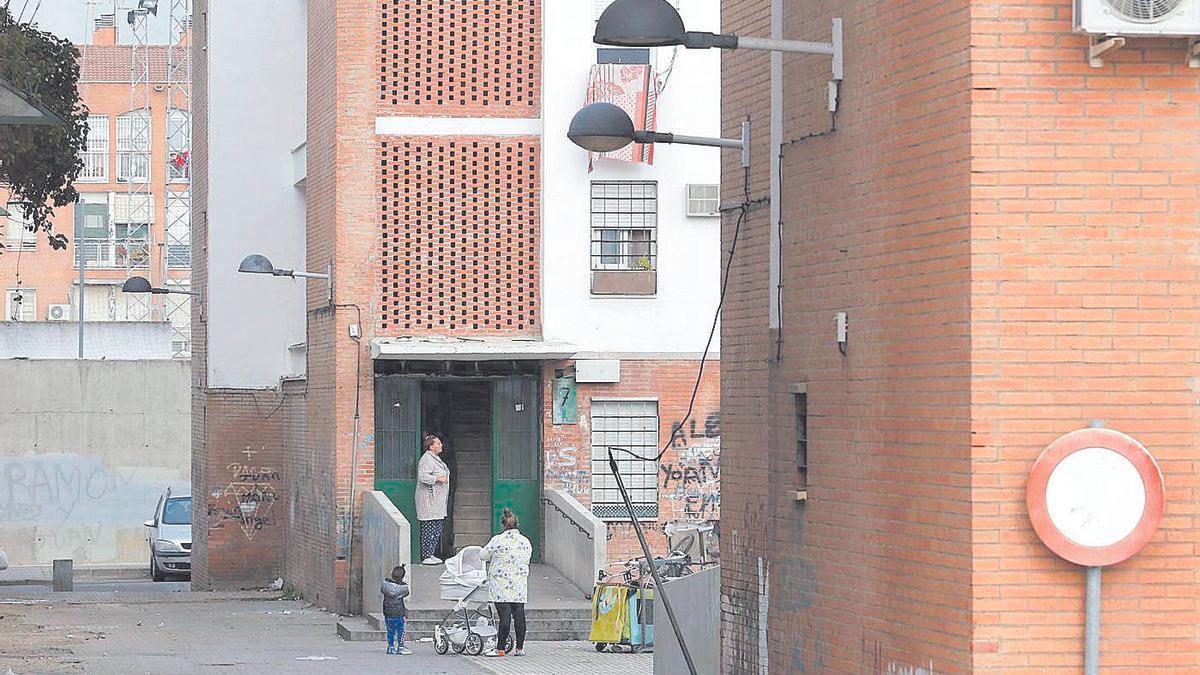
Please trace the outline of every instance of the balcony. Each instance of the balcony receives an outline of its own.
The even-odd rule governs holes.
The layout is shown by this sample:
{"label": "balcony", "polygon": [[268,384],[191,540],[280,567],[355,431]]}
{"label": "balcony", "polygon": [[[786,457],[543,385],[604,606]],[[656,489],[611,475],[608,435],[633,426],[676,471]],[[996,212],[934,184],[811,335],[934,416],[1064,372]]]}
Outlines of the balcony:
{"label": "balcony", "polygon": [[118,151],[117,156],[117,182],[148,182],[150,178],[151,157],[149,152]]}
{"label": "balcony", "polygon": [[81,250],[88,268],[107,269],[122,269],[126,268],[149,269],[151,243],[145,239],[109,239],[89,238],[75,241],[75,249],[74,266],[79,267]]}
{"label": "balcony", "polygon": [[83,163],[83,167],[80,172],[78,179],[81,182],[106,182],[108,175],[108,166],[109,154],[106,152],[89,152],[82,152],[80,157]]}

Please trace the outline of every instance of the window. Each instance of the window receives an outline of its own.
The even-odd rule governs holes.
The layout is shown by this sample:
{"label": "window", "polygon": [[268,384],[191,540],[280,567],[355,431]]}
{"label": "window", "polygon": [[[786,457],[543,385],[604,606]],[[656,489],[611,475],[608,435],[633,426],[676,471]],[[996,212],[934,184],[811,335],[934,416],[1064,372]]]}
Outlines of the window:
{"label": "window", "polygon": [[117,117],[117,180],[125,182],[148,182],[150,178],[150,154],[152,137],[149,112],[145,110],[136,110]]}
{"label": "window", "polygon": [[177,269],[185,269],[190,268],[191,257],[190,196],[187,192],[178,193],[168,192],[166,196],[166,226],[165,231],[167,264],[168,268]]}
{"label": "window", "polygon": [[32,222],[25,217],[22,203],[10,202],[5,206],[8,213],[6,227],[5,246],[11,250],[31,250],[36,248],[37,234],[32,228]]}
{"label": "window", "polygon": [[[612,446],[623,448],[641,457],[654,458],[658,453],[659,430],[658,405],[656,401],[634,400],[593,400],[591,404],[592,486],[592,512],[601,520],[626,520],[629,515],[608,462],[608,448]],[[658,479],[659,467],[657,461],[644,461],[613,451],[637,519],[652,520],[658,518]]]}
{"label": "window", "polygon": [[657,184],[653,182],[593,182],[591,186],[591,231],[592,235],[591,270],[621,270],[652,271],[656,268],[657,246],[656,242],[657,196]]}
{"label": "window", "polygon": [[796,452],[798,476],[798,489],[804,490],[807,485],[807,470],[808,466],[807,459],[808,449],[807,428],[808,424],[807,415],[807,392],[794,393],[796,436]]}
{"label": "window", "polygon": [[82,154],[83,168],[79,175],[79,181],[84,182],[106,182],[108,175],[109,153],[109,117],[105,115],[88,115],[88,133],[85,150]]}
{"label": "window", "polygon": [[165,295],[165,318],[171,324],[173,355],[177,358],[185,358],[190,356],[191,350],[191,296],[183,294],[190,291],[190,280],[167,279],[164,284],[167,289],[180,292]]}
{"label": "window", "polygon": [[7,289],[5,296],[5,321],[19,321],[23,322],[36,320],[36,290],[27,288]]}
{"label": "window", "polygon": [[187,111],[172,108],[168,111],[167,124],[167,170],[168,182],[187,182],[190,177],[190,147],[191,141],[190,116]]}
{"label": "window", "polygon": [[192,502],[190,497],[183,498],[174,498],[168,499],[163,509],[162,518],[162,523],[168,525],[188,525],[192,524]]}
{"label": "window", "polygon": [[145,268],[149,266],[150,243],[149,238],[149,226],[153,222],[154,204],[153,195],[140,193],[125,194],[119,193],[113,195],[112,236],[113,255],[112,262],[117,267]]}
{"label": "window", "polygon": [[648,48],[597,48],[597,64],[650,64],[650,52]]}
{"label": "window", "polygon": [[711,184],[690,184],[686,186],[687,208],[687,215],[693,217],[714,217],[720,215],[719,207],[720,195],[719,185]]}

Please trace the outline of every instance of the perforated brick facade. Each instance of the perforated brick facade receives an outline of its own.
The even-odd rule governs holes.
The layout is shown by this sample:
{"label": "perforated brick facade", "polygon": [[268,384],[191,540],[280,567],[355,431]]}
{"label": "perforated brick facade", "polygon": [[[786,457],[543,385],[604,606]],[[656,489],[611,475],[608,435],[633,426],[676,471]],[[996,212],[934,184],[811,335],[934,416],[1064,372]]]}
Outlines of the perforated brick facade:
{"label": "perforated brick facade", "polygon": [[536,0],[383,0],[379,10],[379,100],[381,114],[494,117],[537,117],[540,107],[541,2]]}
{"label": "perforated brick facade", "polygon": [[[783,323],[779,336],[767,331],[768,224],[763,209],[743,227],[723,322],[723,648],[726,672],[1076,672],[1082,671],[1084,571],[1053,557],[1036,539],[1024,510],[1025,477],[1041,449],[1060,435],[1099,419],[1142,440],[1161,463],[1169,490],[1163,528],[1141,556],[1105,571],[1102,655],[1105,672],[1193,672],[1200,669],[1200,610],[1195,599],[1196,508],[1194,311],[1200,266],[1190,253],[1200,202],[1200,75],[1184,66],[1183,40],[1133,40],[1102,69],[1087,66],[1087,39],[1071,33],[1071,2],[960,2],[784,2],[784,35],[824,40],[833,15],[846,18],[847,64],[836,133],[786,146],[783,153]],[[830,129],[823,96],[828,61],[785,57],[784,141]],[[747,113],[765,130],[769,88],[767,56],[732,53],[723,62],[726,131]],[[725,0],[723,29],[752,36],[769,34],[769,0]],[[797,384],[806,386],[808,411],[808,502],[797,502],[795,398]],[[766,133],[757,135],[750,196],[766,195]],[[840,310],[851,317],[847,355],[838,353],[832,319]],[[741,171],[727,162],[724,194],[741,190]],[[725,218],[726,253],[734,220]]]}
{"label": "perforated brick facade", "polygon": [[539,333],[540,254],[539,144],[536,139],[383,137],[379,144],[381,227],[379,325],[380,334],[535,334]]}

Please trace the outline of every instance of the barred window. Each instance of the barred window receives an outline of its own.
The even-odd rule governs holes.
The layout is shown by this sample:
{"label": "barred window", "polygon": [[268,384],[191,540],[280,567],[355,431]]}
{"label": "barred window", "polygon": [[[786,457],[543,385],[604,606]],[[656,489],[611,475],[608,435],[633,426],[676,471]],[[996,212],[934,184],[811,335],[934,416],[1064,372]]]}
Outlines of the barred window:
{"label": "barred window", "polygon": [[591,270],[636,270],[651,271],[656,269],[657,245],[657,184],[653,182],[623,181],[596,181],[591,184]]}
{"label": "barred window", "polygon": [[[591,404],[592,486],[592,512],[601,520],[627,520],[629,515],[608,462],[609,446],[622,448],[642,457],[653,458],[658,454],[659,426],[657,401],[641,400],[593,400]],[[658,518],[658,462],[637,460],[627,454],[613,451],[621,477],[627,489],[636,517],[641,520],[653,520]]]}

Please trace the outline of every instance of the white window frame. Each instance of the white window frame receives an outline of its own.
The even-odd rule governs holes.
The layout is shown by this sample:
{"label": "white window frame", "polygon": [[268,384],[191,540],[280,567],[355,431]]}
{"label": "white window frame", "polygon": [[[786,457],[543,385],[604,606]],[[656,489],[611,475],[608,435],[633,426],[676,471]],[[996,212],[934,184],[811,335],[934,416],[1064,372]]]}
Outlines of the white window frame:
{"label": "white window frame", "polygon": [[[629,517],[615,479],[610,470],[608,462],[608,445],[623,447],[643,457],[652,458],[658,456],[661,425],[658,400],[645,398],[604,398],[591,400],[590,440],[592,459],[591,511],[601,521],[624,521]],[[659,517],[659,462],[635,459],[623,453],[613,453],[628,493],[639,521],[656,521]]]}
{"label": "white window frame", "polygon": [[37,246],[37,232],[30,229],[31,221],[27,220],[24,214],[22,202],[9,202],[5,207],[9,214],[6,218],[5,245],[9,251],[26,250],[35,250]]}
{"label": "white window frame", "polygon": [[[190,114],[187,110],[176,108],[169,108],[167,115],[167,166],[165,167],[168,183],[190,183],[190,171],[191,119]],[[178,152],[182,152],[186,154],[181,170],[173,162],[173,155]],[[182,124],[178,127],[174,126],[182,119]]]}
{"label": "white window frame", "polygon": [[[3,321],[10,321],[23,322],[36,321],[37,313],[37,298],[36,289],[30,288],[8,288],[5,293],[4,314]],[[22,299],[19,305],[19,312],[14,312],[15,296],[19,293]]]}
{"label": "white window frame", "polygon": [[720,217],[720,184],[687,184],[685,188],[686,212],[687,217]]}
{"label": "white window frame", "polygon": [[[132,111],[118,116],[116,128],[117,132],[116,146],[117,154],[117,182],[149,182],[151,174],[151,151],[153,146],[152,121],[149,110],[142,109]],[[145,126],[139,129],[140,124]]]}
{"label": "white window frame", "polygon": [[[589,189],[590,238],[591,242],[590,271],[624,270],[629,271],[652,271],[657,268],[658,202],[658,185],[656,181],[591,181]],[[633,237],[638,232],[648,232],[648,238],[644,240]],[[643,258],[648,260],[649,269],[640,265]],[[652,195],[646,196],[646,188],[652,189]],[[644,250],[646,255],[638,256],[638,249]],[[605,249],[615,243],[615,249]],[[605,233],[616,233],[614,238]],[[645,203],[650,202],[648,210]]]}
{"label": "white window frame", "polygon": [[88,115],[88,121],[89,129],[85,149],[80,155],[84,165],[78,178],[78,182],[108,182],[110,140],[109,129],[110,119],[108,115]]}

